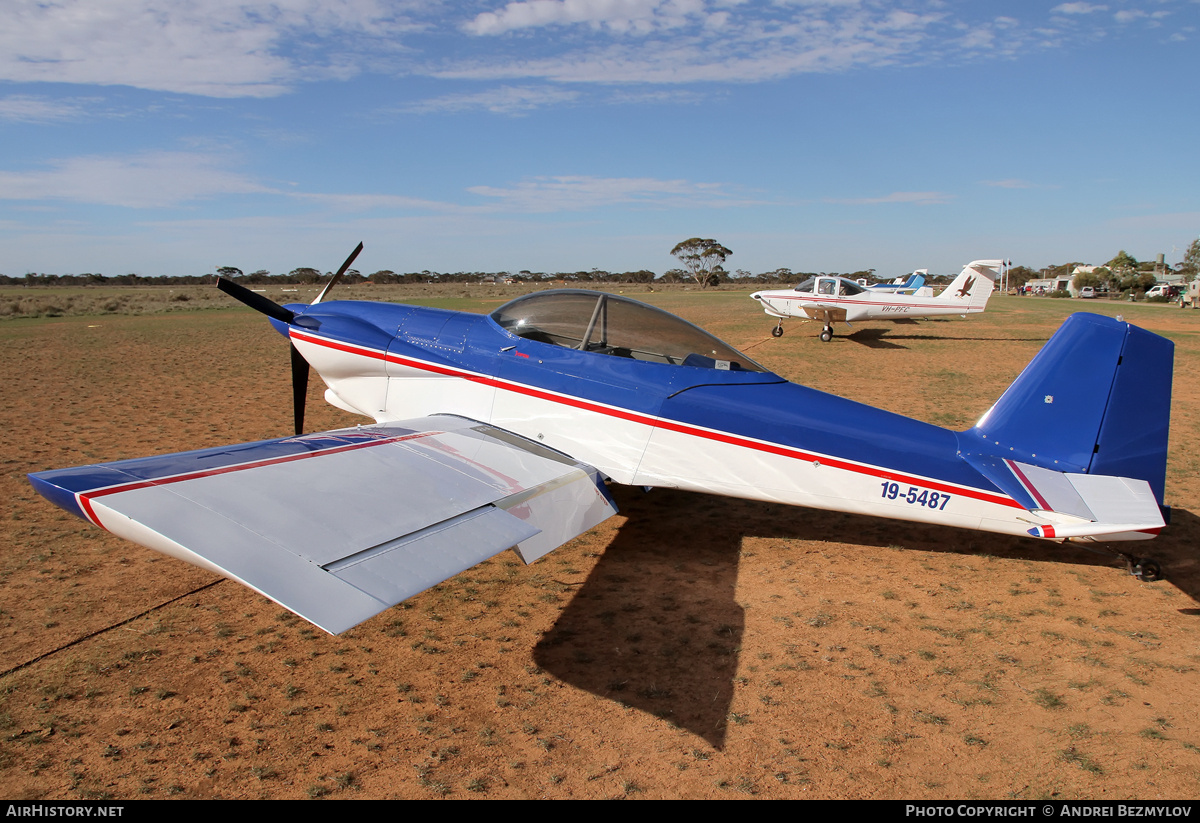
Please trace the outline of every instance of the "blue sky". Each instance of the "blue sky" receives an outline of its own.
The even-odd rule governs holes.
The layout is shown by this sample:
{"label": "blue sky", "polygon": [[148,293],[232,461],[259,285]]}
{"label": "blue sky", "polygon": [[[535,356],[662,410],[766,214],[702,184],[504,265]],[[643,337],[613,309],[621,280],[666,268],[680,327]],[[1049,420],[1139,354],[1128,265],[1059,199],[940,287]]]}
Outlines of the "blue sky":
{"label": "blue sky", "polygon": [[1173,264],[1200,231],[1200,0],[1115,0],[1067,3],[837,0],[276,0],[6,0],[0,10],[0,273],[203,274],[223,265],[283,272],[302,266],[332,270],[361,239],[360,271],[666,270],[677,265],[668,250],[688,236],[713,237],[732,249],[728,269],[953,271],[971,259],[1005,257],[1032,267],[1075,260],[1102,263],[1123,249],[1142,260],[1163,252]]}

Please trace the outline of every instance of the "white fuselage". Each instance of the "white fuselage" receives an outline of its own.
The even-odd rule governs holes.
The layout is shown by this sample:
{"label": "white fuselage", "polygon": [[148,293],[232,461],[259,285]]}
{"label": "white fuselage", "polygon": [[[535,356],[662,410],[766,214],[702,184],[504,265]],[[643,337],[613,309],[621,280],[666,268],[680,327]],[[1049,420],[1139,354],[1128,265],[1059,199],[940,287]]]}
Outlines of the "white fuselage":
{"label": "white fuselage", "polygon": [[837,321],[849,323],[868,320],[902,320],[929,317],[961,315],[984,311],[1005,262],[1000,260],[978,260],[967,264],[953,282],[935,297],[924,287],[909,295],[877,288],[867,288],[847,278],[823,275],[810,278],[792,289],[759,291],[750,296],[760,302],[766,314],[783,319],[792,317],[823,321],[828,327]]}
{"label": "white fuselage", "polygon": [[[845,456],[828,448],[816,449],[671,418],[668,401],[654,415],[485,373],[449,368],[417,358],[346,345],[302,332],[293,332],[292,340],[329,385],[325,398],[335,406],[386,422],[449,412],[512,431],[597,467],[605,476],[621,484],[670,488],[1026,536],[1031,524],[1028,512],[1004,493],[965,482],[965,472],[952,479],[942,469],[957,469],[954,433],[790,384],[778,385],[779,390],[810,393],[837,403],[841,412],[886,416],[880,426],[903,425],[898,448],[928,452],[929,467],[927,471],[900,470]],[[778,409],[762,409],[763,433],[779,427]],[[877,435],[845,426],[846,438],[877,439]],[[539,344],[522,341],[513,355],[528,347],[534,355]]]}
{"label": "white fuselage", "polygon": [[752,296],[760,302],[768,315],[783,318],[792,317],[830,322],[854,322],[868,320],[895,320],[914,318],[959,315],[983,311],[984,305],[972,305],[969,292],[956,299],[945,292],[939,297],[893,293],[864,289],[842,278],[818,278],[811,289],[770,290],[757,292]]}

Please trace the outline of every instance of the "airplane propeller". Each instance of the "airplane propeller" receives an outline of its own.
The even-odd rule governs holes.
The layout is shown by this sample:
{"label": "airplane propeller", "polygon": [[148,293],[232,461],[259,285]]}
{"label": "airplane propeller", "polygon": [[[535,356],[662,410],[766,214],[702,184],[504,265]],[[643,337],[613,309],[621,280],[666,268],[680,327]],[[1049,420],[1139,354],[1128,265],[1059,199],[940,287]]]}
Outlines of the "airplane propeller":
{"label": "airplane propeller", "polygon": [[344,262],[337,272],[333,276],[311,305],[315,305],[323,301],[323,300],[345,273],[361,251],[363,250],[363,244],[361,241]]}
{"label": "airplane propeller", "polygon": [[[259,312],[289,325],[304,325],[298,322],[296,313],[266,297],[221,276],[217,282],[218,289]],[[294,345],[289,340],[295,435],[302,435],[310,369],[309,364]],[[319,304],[348,269],[363,248],[361,241],[311,305]]]}

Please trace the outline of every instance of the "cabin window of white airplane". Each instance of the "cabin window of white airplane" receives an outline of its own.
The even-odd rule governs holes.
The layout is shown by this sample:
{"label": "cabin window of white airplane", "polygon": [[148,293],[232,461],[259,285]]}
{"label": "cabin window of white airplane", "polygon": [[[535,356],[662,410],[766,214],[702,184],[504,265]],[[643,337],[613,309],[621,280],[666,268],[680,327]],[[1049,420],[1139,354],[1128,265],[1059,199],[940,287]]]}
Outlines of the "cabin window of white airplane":
{"label": "cabin window of white airplane", "polygon": [[657,363],[762,372],[766,370],[744,355],[698,327],[670,313],[631,299],[599,292],[576,290],[563,290],[527,295],[505,304],[489,316],[510,334],[530,340],[585,351]]}
{"label": "cabin window of white airplane", "polygon": [[810,278],[794,288],[795,291],[809,294],[832,295],[844,296],[860,294],[867,290],[858,284],[845,278]]}

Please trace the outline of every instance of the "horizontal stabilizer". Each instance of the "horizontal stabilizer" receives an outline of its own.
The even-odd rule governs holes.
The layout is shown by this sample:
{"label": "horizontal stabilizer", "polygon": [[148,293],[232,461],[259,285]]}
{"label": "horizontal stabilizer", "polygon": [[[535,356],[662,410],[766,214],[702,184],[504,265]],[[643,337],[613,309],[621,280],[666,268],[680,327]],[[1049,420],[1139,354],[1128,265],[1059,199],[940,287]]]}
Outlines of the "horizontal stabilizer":
{"label": "horizontal stabilizer", "polygon": [[51,501],[113,533],[239,581],[335,635],[511,546],[529,563],[616,513],[596,469],[505,431],[455,416],[433,417],[29,475],[34,487]]}
{"label": "horizontal stabilizer", "polygon": [[1041,525],[1027,530],[1031,536],[1055,540],[1116,540],[1119,536],[1134,537],[1139,536],[1147,538],[1156,535],[1160,527],[1148,527],[1144,524],[1128,523],[1123,524],[1105,523],[1087,523],[1071,525]]}
{"label": "horizontal stabilizer", "polygon": [[1135,539],[1153,536],[1165,523],[1153,489],[1147,481],[1139,479],[1056,471],[1008,459],[963,455],[964,459],[1005,493],[1024,506],[1040,523],[1027,531],[1033,536],[1054,539]]}

